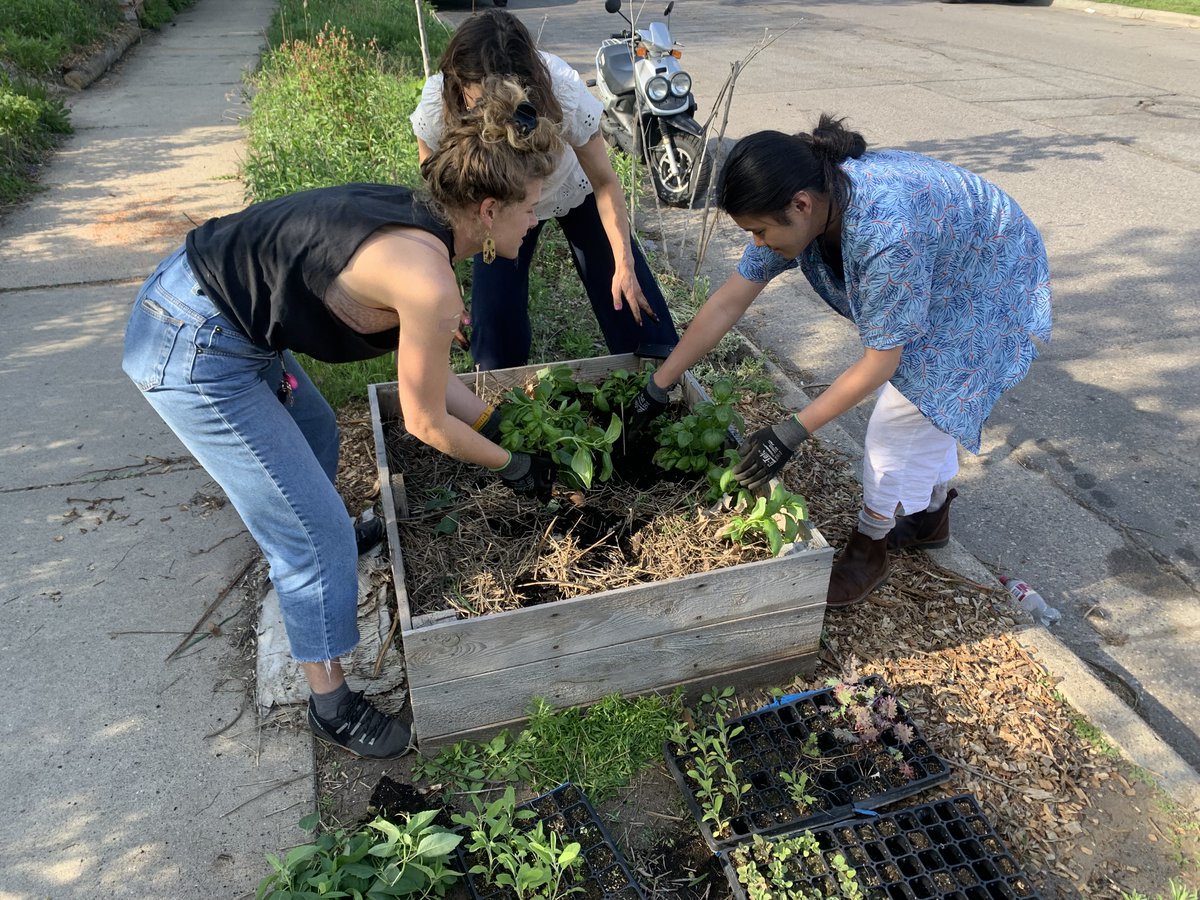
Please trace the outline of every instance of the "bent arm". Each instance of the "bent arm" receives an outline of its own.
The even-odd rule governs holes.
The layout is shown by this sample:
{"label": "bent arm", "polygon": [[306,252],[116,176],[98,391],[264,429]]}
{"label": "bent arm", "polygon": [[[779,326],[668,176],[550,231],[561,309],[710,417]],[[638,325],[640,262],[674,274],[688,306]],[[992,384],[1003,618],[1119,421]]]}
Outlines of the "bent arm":
{"label": "bent arm", "polygon": [[902,347],[897,347],[887,350],[865,349],[862,357],[838,376],[830,386],[795,417],[810,433],[852,408],[875,391],[893,375],[900,362]]}
{"label": "bent arm", "polygon": [[510,454],[472,429],[471,424],[485,407],[450,371],[449,356],[451,339],[465,312],[445,248],[405,239],[412,235],[385,230],[368,237],[339,277],[342,287],[362,304],[395,311],[399,327],[397,350],[397,391],[406,429],[423,442],[455,458],[494,469],[506,464]]}
{"label": "bent arm", "polygon": [[477,417],[484,404],[450,372],[448,360],[451,339],[458,317],[435,314],[427,317],[412,315],[402,322],[397,350],[397,375],[398,397],[407,430],[421,441],[457,459],[494,469],[503,466],[509,459],[509,453],[473,430],[471,425],[451,412],[467,416],[473,411]]}
{"label": "bent arm", "polygon": [[716,346],[723,337],[732,329],[765,286],[763,283],[749,281],[735,272],[704,304],[687,328],[678,344],[652,377],[657,386],[665,391],[677,382],[685,370]]}

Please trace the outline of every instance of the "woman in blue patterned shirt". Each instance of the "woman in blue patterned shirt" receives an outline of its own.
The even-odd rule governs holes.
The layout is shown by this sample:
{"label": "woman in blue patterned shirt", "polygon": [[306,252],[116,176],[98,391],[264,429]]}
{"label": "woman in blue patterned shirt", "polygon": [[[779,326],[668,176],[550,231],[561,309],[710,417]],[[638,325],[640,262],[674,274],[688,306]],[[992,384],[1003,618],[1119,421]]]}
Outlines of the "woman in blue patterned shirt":
{"label": "woman in blue patterned shirt", "polygon": [[705,305],[637,400],[626,429],[634,434],[666,407],[666,390],[732,328],[771,278],[798,266],[822,300],[858,327],[864,354],[801,412],[746,438],[735,473],[742,484],[757,489],[778,473],[809,434],[874,393],[878,398],[867,429],[864,459],[864,502],[856,530],[834,564],[827,601],[832,608],[859,604],[889,576],[887,549],[944,546],[949,538],[950,479],[957,473],[957,443],[977,454],[983,425],[999,395],[1023,379],[1037,353],[1031,337],[1049,341],[1051,324],[1049,275],[1044,245],[1036,228],[1005,192],[969,171],[919,154],[888,150],[867,152],[864,138],[825,114],[811,134],[755,133],[738,142],[720,171],[717,202],[752,239],[736,271]]}

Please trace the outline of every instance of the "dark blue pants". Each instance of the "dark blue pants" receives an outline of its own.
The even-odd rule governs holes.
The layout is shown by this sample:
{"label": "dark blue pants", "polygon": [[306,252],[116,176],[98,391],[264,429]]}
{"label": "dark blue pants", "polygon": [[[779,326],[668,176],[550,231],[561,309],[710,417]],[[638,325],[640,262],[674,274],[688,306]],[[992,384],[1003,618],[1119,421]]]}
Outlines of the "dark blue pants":
{"label": "dark blue pants", "polygon": [[[618,311],[613,308],[611,289],[615,266],[611,246],[599,215],[594,194],[589,194],[583,203],[557,220],[571,249],[573,258],[610,353],[634,352],[640,344],[674,344],[679,340],[663,295],[638,246],[633,242],[635,273],[642,290],[657,315],[657,322],[642,311],[642,325],[638,326],[626,304]],[[516,260],[500,258],[486,265],[478,255],[474,258],[471,309],[471,354],[476,365],[483,370],[527,365],[531,344],[531,327],[528,308],[530,266],[544,222],[539,222],[526,236]]]}

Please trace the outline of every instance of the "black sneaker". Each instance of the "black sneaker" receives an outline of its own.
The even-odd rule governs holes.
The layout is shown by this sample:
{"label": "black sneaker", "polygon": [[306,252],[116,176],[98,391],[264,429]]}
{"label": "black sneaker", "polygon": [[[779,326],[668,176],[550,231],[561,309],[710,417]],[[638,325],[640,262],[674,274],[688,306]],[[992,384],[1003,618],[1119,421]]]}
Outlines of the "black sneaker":
{"label": "black sneaker", "polygon": [[358,555],[362,555],[381,543],[386,535],[385,523],[378,516],[370,519],[355,521],[354,528]]}
{"label": "black sneaker", "polygon": [[352,692],[341,703],[336,720],[322,719],[316,715],[312,698],[309,699],[308,718],[311,729],[317,737],[341,747],[360,757],[385,760],[401,757],[415,748],[415,739],[410,727],[375,708],[364,696],[363,692]]}

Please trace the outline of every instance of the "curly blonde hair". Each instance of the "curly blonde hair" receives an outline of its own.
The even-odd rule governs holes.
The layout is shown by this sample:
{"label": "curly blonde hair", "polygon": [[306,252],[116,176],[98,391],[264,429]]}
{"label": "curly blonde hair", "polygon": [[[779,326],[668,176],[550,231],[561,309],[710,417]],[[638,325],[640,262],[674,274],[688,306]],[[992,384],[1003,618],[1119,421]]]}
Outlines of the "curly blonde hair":
{"label": "curly blonde hair", "polygon": [[489,197],[504,203],[519,202],[525,198],[529,180],[537,178],[546,178],[554,169],[563,146],[557,125],[533,110],[521,85],[515,79],[493,77],[485,80],[483,96],[473,109],[464,113],[442,136],[439,148],[421,164],[421,173],[430,199],[442,213],[474,206]]}

